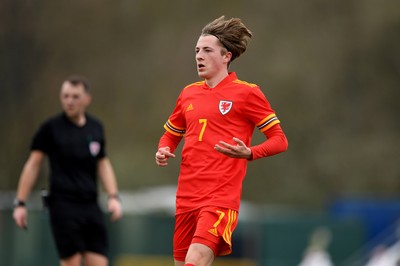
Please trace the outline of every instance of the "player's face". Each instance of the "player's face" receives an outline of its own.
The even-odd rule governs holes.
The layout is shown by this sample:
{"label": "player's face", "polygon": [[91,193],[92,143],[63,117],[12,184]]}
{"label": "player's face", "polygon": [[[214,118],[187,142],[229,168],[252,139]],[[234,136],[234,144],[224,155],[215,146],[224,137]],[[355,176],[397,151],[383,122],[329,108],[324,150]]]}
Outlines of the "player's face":
{"label": "player's face", "polygon": [[86,108],[90,102],[90,96],[85,90],[83,84],[74,85],[68,82],[64,82],[61,89],[60,98],[62,107],[67,116],[74,119],[84,115]]}
{"label": "player's face", "polygon": [[218,38],[212,35],[201,35],[198,40],[195,50],[196,52],[196,56],[197,70],[199,77],[206,79],[211,79],[215,77],[224,72],[227,73],[227,66],[230,59],[230,53],[228,52],[222,53],[224,48],[219,41]]}

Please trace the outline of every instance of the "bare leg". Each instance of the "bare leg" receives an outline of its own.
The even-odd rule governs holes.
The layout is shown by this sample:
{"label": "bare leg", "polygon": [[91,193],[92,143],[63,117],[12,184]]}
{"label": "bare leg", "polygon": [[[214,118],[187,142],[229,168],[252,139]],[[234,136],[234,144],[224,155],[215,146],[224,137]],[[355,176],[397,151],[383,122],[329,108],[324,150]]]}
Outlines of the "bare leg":
{"label": "bare leg", "polygon": [[73,255],[72,256],[65,259],[60,260],[60,265],[63,266],[79,266],[81,265],[81,261],[82,257],[80,253],[77,253]]}
{"label": "bare leg", "polygon": [[83,255],[84,261],[84,265],[87,266],[107,266],[108,264],[108,258],[103,255],[97,253],[89,252],[85,252]]}
{"label": "bare leg", "polygon": [[194,264],[196,266],[211,266],[213,261],[214,261],[214,253],[208,246],[201,244],[198,243],[194,243],[190,245],[188,252],[186,256],[185,262],[188,263]]}

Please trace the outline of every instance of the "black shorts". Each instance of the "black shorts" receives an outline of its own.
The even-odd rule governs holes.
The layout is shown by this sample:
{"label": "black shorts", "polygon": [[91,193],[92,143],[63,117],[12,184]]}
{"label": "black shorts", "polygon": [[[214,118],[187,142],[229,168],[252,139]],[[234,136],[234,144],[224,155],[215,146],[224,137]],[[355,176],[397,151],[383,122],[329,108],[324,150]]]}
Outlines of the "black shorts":
{"label": "black shorts", "polygon": [[88,252],[98,253],[107,257],[108,253],[108,239],[105,221],[105,217],[97,202],[83,204],[74,202],[51,201],[49,206],[50,222],[53,236],[59,256],[62,259],[67,258],[77,253]]}

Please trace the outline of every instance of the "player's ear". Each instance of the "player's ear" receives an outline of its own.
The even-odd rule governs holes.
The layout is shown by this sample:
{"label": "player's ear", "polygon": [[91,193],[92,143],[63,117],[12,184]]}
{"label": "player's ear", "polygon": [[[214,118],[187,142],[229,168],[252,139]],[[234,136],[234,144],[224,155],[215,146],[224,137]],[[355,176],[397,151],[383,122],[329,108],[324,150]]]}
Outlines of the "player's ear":
{"label": "player's ear", "polygon": [[232,53],[228,51],[227,51],[224,56],[224,60],[228,65],[231,60],[232,58]]}

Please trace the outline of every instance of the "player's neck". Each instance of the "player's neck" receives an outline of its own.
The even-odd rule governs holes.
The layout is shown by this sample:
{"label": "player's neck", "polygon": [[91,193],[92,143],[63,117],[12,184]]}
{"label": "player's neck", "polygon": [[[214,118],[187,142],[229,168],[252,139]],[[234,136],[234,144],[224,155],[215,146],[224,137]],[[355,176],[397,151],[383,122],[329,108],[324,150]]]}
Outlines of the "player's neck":
{"label": "player's neck", "polygon": [[209,79],[206,79],[205,81],[209,88],[215,88],[219,83],[229,75],[230,74],[226,71],[227,72],[222,72],[215,76]]}

